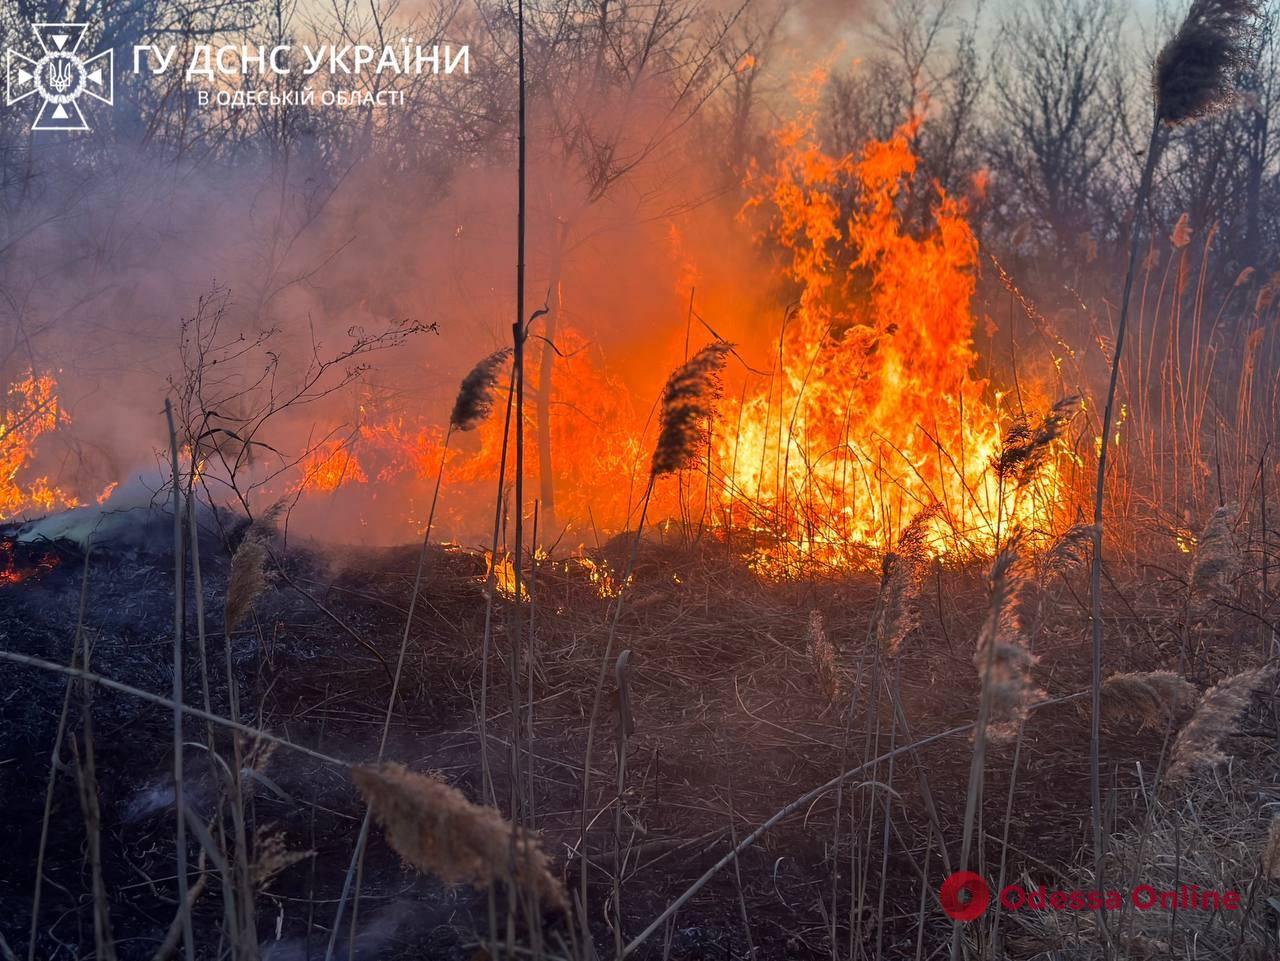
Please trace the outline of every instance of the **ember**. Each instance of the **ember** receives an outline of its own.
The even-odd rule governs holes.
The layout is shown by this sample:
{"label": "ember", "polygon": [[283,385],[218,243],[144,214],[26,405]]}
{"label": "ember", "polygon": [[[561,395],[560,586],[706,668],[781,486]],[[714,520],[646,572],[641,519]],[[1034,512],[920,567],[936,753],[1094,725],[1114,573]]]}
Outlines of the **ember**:
{"label": "ember", "polygon": [[27,545],[19,545],[9,538],[0,539],[0,586],[16,585],[41,576],[55,568],[60,562],[59,555],[50,551]]}

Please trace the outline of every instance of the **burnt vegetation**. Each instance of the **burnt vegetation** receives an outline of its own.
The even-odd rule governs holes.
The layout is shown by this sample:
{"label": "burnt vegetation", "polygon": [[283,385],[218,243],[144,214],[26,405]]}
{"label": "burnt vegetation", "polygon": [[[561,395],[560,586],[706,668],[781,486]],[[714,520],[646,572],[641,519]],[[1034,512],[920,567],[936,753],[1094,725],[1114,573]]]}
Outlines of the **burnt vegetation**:
{"label": "burnt vegetation", "polygon": [[[371,961],[375,959],[917,959],[1059,961],[1280,958],[1280,724],[1277,418],[1280,414],[1280,6],[1272,0],[1195,0],[1156,14],[1105,0],[909,0],[836,11],[825,4],[559,3],[178,4],[106,0],[92,13],[88,42],[127,61],[133,44],[234,45],[471,44],[470,76],[355,74],[340,81],[358,92],[402,91],[403,107],[201,106],[199,76],[119,72],[114,109],[87,109],[93,129],[75,137],[33,135],[21,109],[0,124],[0,800],[0,958],[4,961]],[[55,5],[18,0],[0,12],[0,46],[31,50],[30,24],[71,16]],[[978,918],[960,920],[943,880],[972,870],[994,894]],[[1056,909],[1001,894],[1120,891],[1112,910]],[[221,81],[231,90],[302,90],[302,71]],[[1141,886],[1185,900],[1145,911],[1129,895]],[[1234,897],[1230,909],[1203,910],[1187,888]]]}

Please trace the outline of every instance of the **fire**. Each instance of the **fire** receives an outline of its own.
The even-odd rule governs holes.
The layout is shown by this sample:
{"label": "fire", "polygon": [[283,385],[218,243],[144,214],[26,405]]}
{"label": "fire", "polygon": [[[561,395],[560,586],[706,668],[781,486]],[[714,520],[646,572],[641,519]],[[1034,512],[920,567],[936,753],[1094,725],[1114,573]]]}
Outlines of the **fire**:
{"label": "fire", "polygon": [[0,541],[0,586],[14,585],[22,583],[32,577],[46,573],[56,567],[59,562],[58,556],[51,552],[44,551],[36,554],[24,564],[17,559],[14,541],[8,540]]}
{"label": "fire", "polygon": [[77,500],[74,496],[51,484],[46,476],[41,476],[24,482],[19,479],[35,458],[37,442],[40,437],[70,423],[70,418],[59,402],[56,381],[52,375],[28,371],[7,389],[5,406],[0,415],[0,521],[35,514],[45,514],[57,509],[76,506]]}
{"label": "fire", "polygon": [[332,492],[347,484],[358,483],[367,483],[368,479],[359,461],[345,442],[330,442],[318,446],[303,462],[301,486],[303,490],[325,493]]}
{"label": "fire", "polygon": [[[756,174],[760,190],[750,206],[771,215],[770,230],[788,256],[787,273],[800,290],[798,304],[787,316],[777,339],[772,372],[729,398],[716,442],[716,460],[725,473],[721,493],[732,527],[756,530],[775,546],[761,549],[761,569],[783,571],[802,561],[843,566],[865,562],[867,549],[885,550],[914,515],[933,505],[940,507],[929,533],[937,553],[989,554],[1012,526],[1045,528],[1052,523],[1056,466],[1051,458],[1036,484],[1023,486],[1000,480],[990,466],[1000,450],[1002,434],[1017,412],[975,375],[973,299],[978,248],[962,203],[938,189],[927,228],[909,229],[903,211],[916,161],[909,145],[916,123],[905,124],[889,141],[869,144],[859,158],[829,156],[817,146],[811,115],[787,125],[779,135],[780,158],[772,170]],[[836,196],[855,195],[853,216],[842,219]]]}
{"label": "fire", "polygon": [[[1060,510],[1059,451],[1045,458],[1032,482],[993,470],[1008,429],[1049,405],[1022,384],[1016,397],[1002,395],[976,374],[973,303],[978,265],[978,244],[966,217],[966,204],[936,188],[923,226],[908,218],[922,198],[912,196],[914,120],[857,156],[833,157],[819,148],[811,110],[780,130],[773,166],[753,170],[749,184],[755,191],[742,216],[761,222],[761,245],[782,252],[782,270],[797,295],[779,330],[738,345],[739,366],[711,434],[709,461],[699,473],[657,485],[649,520],[679,519],[688,531],[718,527],[726,537],[749,545],[760,572],[781,575],[812,565],[846,568],[872,565],[915,515],[933,507],[928,533],[934,553],[961,558],[990,555],[1013,528],[1051,532]],[[457,504],[491,504],[505,436],[508,442],[503,530],[508,530],[513,449],[503,392],[492,416],[471,435],[448,434],[424,412],[385,410],[370,396],[351,435],[317,448],[301,467],[303,491],[326,493],[368,484],[367,500],[394,505],[398,518],[421,529],[437,472],[445,466],[440,532],[459,519]],[[598,534],[631,524],[645,484],[653,428],[647,412],[613,376],[599,348],[562,326],[552,387],[550,439],[559,530],[539,532],[551,543],[569,521]],[[540,496],[541,457],[536,414],[543,370],[534,351],[526,366],[525,489],[528,505]],[[671,226],[669,255],[683,285],[692,288],[701,271],[684,233]],[[602,568],[587,571],[602,597],[617,591],[616,575]],[[506,557],[494,567],[500,592],[514,592],[514,574]]]}

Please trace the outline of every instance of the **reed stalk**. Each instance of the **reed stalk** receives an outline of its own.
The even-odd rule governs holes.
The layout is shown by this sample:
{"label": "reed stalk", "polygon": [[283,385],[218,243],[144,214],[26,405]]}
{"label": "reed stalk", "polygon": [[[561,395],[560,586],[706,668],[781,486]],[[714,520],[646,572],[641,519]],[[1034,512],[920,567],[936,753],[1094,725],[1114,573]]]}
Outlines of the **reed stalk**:
{"label": "reed stalk", "polygon": [[182,491],[177,436],[171,400],[165,399],[165,413],[169,437],[173,494],[172,499],[174,543],[174,620],[173,657],[173,766],[176,830],[176,871],[183,940],[186,961],[195,961],[191,914],[189,906],[189,885],[187,861],[183,766],[183,687],[184,571]]}

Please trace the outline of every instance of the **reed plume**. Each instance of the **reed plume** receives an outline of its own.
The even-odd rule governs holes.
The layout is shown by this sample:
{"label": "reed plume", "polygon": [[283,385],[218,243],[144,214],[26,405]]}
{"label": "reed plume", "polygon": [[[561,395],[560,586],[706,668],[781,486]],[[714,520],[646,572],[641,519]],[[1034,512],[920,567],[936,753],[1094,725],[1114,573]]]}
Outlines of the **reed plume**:
{"label": "reed plume", "polygon": [[651,476],[655,477],[676,472],[695,465],[706,436],[707,423],[714,414],[721,392],[720,374],[733,345],[719,340],[703,348],[671,374],[664,388],[661,400],[660,429],[651,464]]}
{"label": "reed plume", "polygon": [[224,630],[228,635],[235,631],[266,587],[264,569],[266,550],[263,541],[253,532],[243,539],[232,557],[224,613]]}
{"label": "reed plume", "polygon": [[815,610],[810,612],[805,641],[806,652],[813,670],[814,680],[820,694],[828,701],[833,701],[839,692],[839,684],[834,649],[827,637],[821,612]]}
{"label": "reed plume", "polygon": [[290,850],[287,845],[284,832],[269,825],[259,826],[255,832],[253,845],[254,855],[250,873],[254,887],[260,890],[264,889],[279,875],[294,864],[314,855],[312,850]]}
{"label": "reed plume", "polygon": [[1238,572],[1240,565],[1240,553],[1232,537],[1231,518],[1238,512],[1234,506],[1221,506],[1214,511],[1198,539],[1192,566],[1191,589],[1194,595],[1202,597],[1217,593],[1227,586]]}
{"label": "reed plume", "polygon": [[1179,733],[1172,750],[1172,758],[1166,777],[1167,783],[1178,783],[1192,775],[1206,771],[1229,759],[1221,747],[1226,737],[1236,732],[1238,718],[1251,704],[1254,693],[1271,681],[1275,674],[1275,664],[1269,664],[1262,667],[1242,672],[1225,679],[1203,694],[1193,716]]}
{"label": "reed plume", "polygon": [[410,772],[400,764],[386,763],[378,767],[353,767],[351,775],[392,848],[415,869],[436,875],[447,883],[486,886],[500,879],[511,881],[526,893],[536,893],[542,904],[567,910],[566,894],[559,880],[551,873],[549,860],[536,841],[512,826],[495,808],[471,803],[461,792],[436,778]]}
{"label": "reed plume", "polygon": [[940,509],[935,505],[918,513],[903,531],[894,550],[886,554],[883,560],[879,602],[876,618],[875,637],[882,650],[889,654],[895,654],[900,650],[902,642],[919,626],[919,613],[916,603],[918,599],[925,565],[929,557],[927,545],[928,525]]}
{"label": "reed plume", "polygon": [[1026,716],[1029,706],[1041,694],[1030,673],[1036,661],[1027,644],[1025,625],[1025,607],[1034,583],[1020,570],[1021,538],[1015,534],[997,556],[991,570],[988,613],[978,638],[974,659],[988,705],[987,736],[1003,741],[1016,735],[1019,724]]}
{"label": "reed plume", "polygon": [[1023,487],[1033,480],[1044,462],[1052,445],[1075,414],[1078,407],[1079,397],[1071,396],[1058,400],[1034,428],[1026,415],[1017,416],[1004,435],[999,455],[994,459],[992,465],[998,477],[1003,480],[1014,479],[1017,487]]}
{"label": "reed plume", "polygon": [[1093,535],[1092,526],[1084,524],[1075,524],[1060,535],[1046,553],[1042,565],[1045,576],[1058,575],[1065,575],[1082,566],[1088,558]]}
{"label": "reed plume", "polygon": [[487,418],[492,409],[494,401],[494,391],[497,386],[501,369],[513,351],[508,347],[492,353],[476,364],[463,379],[452,410],[449,423],[452,430],[469,431],[474,429]]}
{"label": "reed plume", "polygon": [[1262,5],[1258,0],[1194,0],[1178,31],[1162,49],[1155,64],[1153,84],[1157,121],[1172,126],[1208,116],[1228,104],[1234,96],[1238,71],[1245,65]]}
{"label": "reed plume", "polygon": [[1102,689],[1102,705],[1105,718],[1114,721],[1136,721],[1141,727],[1154,726],[1165,723],[1171,718],[1176,722],[1184,720],[1193,709],[1199,693],[1194,685],[1176,673],[1168,671],[1114,674],[1104,682]]}

